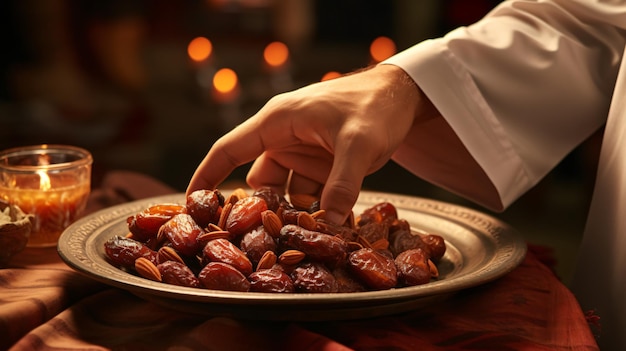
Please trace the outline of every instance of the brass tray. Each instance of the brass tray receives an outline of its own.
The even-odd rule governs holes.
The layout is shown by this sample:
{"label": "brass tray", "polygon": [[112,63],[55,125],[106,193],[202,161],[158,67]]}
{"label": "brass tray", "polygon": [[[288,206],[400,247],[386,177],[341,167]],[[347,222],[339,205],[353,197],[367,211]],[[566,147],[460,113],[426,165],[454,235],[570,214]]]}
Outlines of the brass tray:
{"label": "brass tray", "polygon": [[103,283],[126,290],[142,298],[170,308],[189,313],[247,319],[298,321],[346,320],[375,317],[400,313],[420,308],[447,298],[458,291],[490,282],[508,273],[521,263],[526,253],[526,243],[522,236],[506,224],[490,216],[468,208],[430,199],[394,194],[363,191],[360,195],[354,210],[357,215],[364,209],[380,202],[389,201],[397,207],[399,217],[408,220],[414,230],[441,235],[446,240],[447,252],[438,264],[440,278],[425,285],[380,291],[349,293],[290,294],[234,292],[182,287],[156,282],[124,272],[106,261],[104,251],[104,242],[114,235],[124,235],[128,232],[126,218],[153,204],[164,203],[184,203],[184,193],[150,198],[103,209],[79,220],[65,230],[59,239],[58,251],[62,259],[73,269]]}

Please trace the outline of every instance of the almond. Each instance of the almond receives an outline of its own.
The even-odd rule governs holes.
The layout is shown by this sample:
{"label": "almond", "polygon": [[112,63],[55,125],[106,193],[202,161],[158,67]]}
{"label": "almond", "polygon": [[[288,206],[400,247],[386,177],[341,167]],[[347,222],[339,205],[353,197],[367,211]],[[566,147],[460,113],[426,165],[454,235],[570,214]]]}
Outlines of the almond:
{"label": "almond", "polygon": [[305,258],[306,254],[303,252],[298,250],[292,249],[291,250],[287,250],[282,253],[278,258],[279,263],[287,265],[294,265],[300,262]]}
{"label": "almond", "polygon": [[135,260],[135,269],[139,275],[145,278],[155,281],[161,282],[162,280],[160,272],[154,263],[144,257],[140,257]]}
{"label": "almond", "polygon": [[212,240],[219,239],[230,239],[231,234],[227,231],[223,230],[217,230],[215,231],[205,232],[198,235],[197,239],[201,244],[202,246],[206,245],[206,243]]}
{"label": "almond", "polygon": [[312,195],[306,194],[290,194],[289,199],[294,208],[298,209],[299,210],[308,210],[314,202],[319,200],[318,198]]}
{"label": "almond", "polygon": [[232,191],[232,192],[227,198],[225,201],[225,204],[230,203],[234,205],[235,203],[241,199],[249,196],[245,189],[241,188],[237,188]]}
{"label": "almond", "polygon": [[436,278],[440,277],[439,276],[438,268],[434,262],[429,259],[428,262],[429,267],[431,275],[431,277]]}
{"label": "almond", "polygon": [[225,228],[226,222],[229,215],[232,209],[233,204],[229,202],[223,206],[217,226],[220,228]]}
{"label": "almond", "polygon": [[316,229],[317,221],[312,216],[312,215],[307,212],[302,211],[298,214],[297,219],[297,225],[305,229],[310,230],[314,230]]}
{"label": "almond", "polygon": [[185,263],[178,253],[177,254],[176,250],[171,247],[167,246],[163,246],[158,250],[157,255],[157,259],[159,263],[162,263],[168,261],[174,261],[179,262],[184,264]]}
{"label": "almond", "polygon": [[265,229],[268,233],[272,237],[276,238],[280,236],[280,231],[283,226],[282,220],[280,218],[276,213],[271,210],[267,210],[262,213],[262,222]]}
{"label": "almond", "polygon": [[276,254],[272,251],[266,251],[263,255],[259,261],[257,265],[257,271],[264,269],[268,269],[272,267],[277,262],[277,258]]}
{"label": "almond", "polygon": [[317,220],[318,219],[323,219],[325,217],[326,213],[326,211],[324,210],[319,210],[312,213],[311,214],[312,217]]}

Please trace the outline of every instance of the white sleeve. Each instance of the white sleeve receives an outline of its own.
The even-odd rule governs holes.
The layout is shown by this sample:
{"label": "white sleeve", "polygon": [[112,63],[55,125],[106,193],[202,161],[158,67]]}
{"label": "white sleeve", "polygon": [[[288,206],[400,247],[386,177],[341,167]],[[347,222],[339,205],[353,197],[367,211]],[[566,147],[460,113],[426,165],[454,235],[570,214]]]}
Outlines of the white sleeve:
{"label": "white sleeve", "polygon": [[[626,1],[576,0],[505,1],[476,24],[454,30],[442,38],[426,41],[397,54],[383,63],[397,65],[407,72],[435,105],[470,157],[483,171],[488,181],[477,183],[478,188],[487,183],[495,190],[495,196],[480,196],[480,189],[469,189],[467,178],[442,174],[442,170],[452,171],[450,166],[425,165],[415,160],[447,162],[441,155],[412,157],[417,153],[427,153],[434,149],[418,150],[414,147],[396,153],[393,159],[414,173],[495,210],[502,210],[533,186],[570,152],[605,123],[625,42],[626,30]],[[407,142],[421,135],[410,133]],[[451,149],[449,144],[440,147]]]}

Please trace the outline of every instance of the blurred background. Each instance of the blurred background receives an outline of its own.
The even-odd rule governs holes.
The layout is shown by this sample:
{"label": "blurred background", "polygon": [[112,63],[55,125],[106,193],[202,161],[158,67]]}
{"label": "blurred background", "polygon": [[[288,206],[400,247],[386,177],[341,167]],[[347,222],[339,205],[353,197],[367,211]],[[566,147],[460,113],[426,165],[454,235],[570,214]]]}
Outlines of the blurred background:
{"label": "blurred background", "polygon": [[[109,170],[129,170],[149,174],[180,191],[184,190],[195,168],[217,138],[254,113],[273,95],[325,79],[326,75],[346,73],[377,62],[422,40],[439,36],[451,29],[477,21],[500,1],[492,0],[343,0],[188,0],[184,1],[98,0],[5,0],[0,3],[0,34],[4,48],[0,54],[0,149],[30,144],[55,143],[71,144],[89,149],[94,155],[94,187]],[[504,213],[494,215],[510,223],[535,243],[548,245],[554,249],[559,274],[567,281],[583,226],[594,177],[599,138],[594,136],[571,155],[540,184]],[[470,203],[418,179],[391,162],[365,181],[365,189],[423,196],[475,207]],[[247,168],[242,166],[228,181],[243,182]]]}

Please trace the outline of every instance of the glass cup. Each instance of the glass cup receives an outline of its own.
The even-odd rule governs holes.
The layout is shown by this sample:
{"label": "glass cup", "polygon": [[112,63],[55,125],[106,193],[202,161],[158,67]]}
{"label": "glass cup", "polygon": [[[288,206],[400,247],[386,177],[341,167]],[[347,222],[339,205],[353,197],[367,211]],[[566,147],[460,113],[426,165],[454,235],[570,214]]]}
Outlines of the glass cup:
{"label": "glass cup", "polygon": [[79,217],[84,210],[91,190],[91,169],[93,160],[90,152],[78,147],[62,145],[41,145],[13,148],[0,152],[0,197],[12,204],[17,206],[25,212],[34,216],[32,229],[27,247],[45,247],[56,246],[59,237],[63,230]]}

